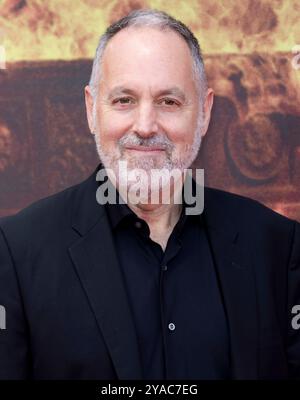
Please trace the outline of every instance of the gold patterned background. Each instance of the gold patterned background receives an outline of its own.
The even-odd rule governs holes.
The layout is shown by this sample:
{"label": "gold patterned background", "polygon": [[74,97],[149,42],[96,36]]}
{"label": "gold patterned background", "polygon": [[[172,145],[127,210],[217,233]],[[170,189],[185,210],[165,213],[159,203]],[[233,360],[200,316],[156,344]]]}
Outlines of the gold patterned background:
{"label": "gold patterned background", "polygon": [[246,0],[242,1],[224,0],[203,1],[199,0],[155,0],[149,1],[125,0],[0,0],[0,53],[2,60],[0,71],[0,215],[10,214],[39,198],[46,196],[82,180],[92,171],[98,162],[94,145],[88,131],[84,109],[83,88],[89,79],[92,61],[99,36],[107,26],[133,9],[148,7],[164,10],[188,25],[198,38],[204,55],[209,82],[216,94],[212,122],[195,165],[205,168],[205,180],[207,185],[252,197],[288,216],[300,220],[300,51],[300,2],[295,0]]}

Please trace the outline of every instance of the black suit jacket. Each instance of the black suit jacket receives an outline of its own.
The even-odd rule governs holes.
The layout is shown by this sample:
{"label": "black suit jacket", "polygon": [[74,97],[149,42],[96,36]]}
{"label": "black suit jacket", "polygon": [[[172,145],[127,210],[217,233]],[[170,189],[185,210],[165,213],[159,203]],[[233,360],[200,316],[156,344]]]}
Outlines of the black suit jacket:
{"label": "black suit jacket", "polygon": [[[0,304],[6,308],[6,330],[0,330],[0,379],[142,379],[141,364],[135,327],[118,264],[112,235],[104,208],[96,202],[96,188],[95,172],[92,176],[82,183],[48,198],[39,201],[15,215],[0,220]],[[229,327],[233,379],[278,379],[290,377],[300,377],[300,330],[292,329],[292,306],[300,304],[300,231],[298,223],[281,216],[252,200],[210,188],[205,188],[205,200],[204,217],[222,291]]]}

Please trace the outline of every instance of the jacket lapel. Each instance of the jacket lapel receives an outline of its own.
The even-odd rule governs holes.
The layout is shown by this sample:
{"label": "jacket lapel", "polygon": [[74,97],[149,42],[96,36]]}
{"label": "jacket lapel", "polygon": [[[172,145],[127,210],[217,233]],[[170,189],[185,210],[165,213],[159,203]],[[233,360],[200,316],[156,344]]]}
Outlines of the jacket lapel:
{"label": "jacket lapel", "polygon": [[96,193],[97,187],[94,173],[83,185],[77,196],[74,207],[73,218],[73,228],[79,233],[80,237],[69,249],[71,258],[95,316],[100,331],[105,341],[119,379],[142,379],[142,371],[137,337],[130,308],[117,258],[110,227],[104,208],[96,202]]}
{"label": "jacket lapel", "polygon": [[235,228],[234,219],[229,219],[225,215],[227,211],[226,206],[220,203],[221,197],[217,202],[210,190],[206,188],[204,217],[209,241],[214,259],[224,301],[225,309],[227,315],[231,346],[232,379],[257,379],[258,369],[257,365],[258,337],[256,290],[254,274],[250,260],[246,238]]}

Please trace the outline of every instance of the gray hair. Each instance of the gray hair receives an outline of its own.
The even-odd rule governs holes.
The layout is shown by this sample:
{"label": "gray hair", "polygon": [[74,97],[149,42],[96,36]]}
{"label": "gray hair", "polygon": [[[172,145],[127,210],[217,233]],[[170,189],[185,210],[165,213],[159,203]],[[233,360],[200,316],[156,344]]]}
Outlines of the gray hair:
{"label": "gray hair", "polygon": [[175,19],[165,12],[153,9],[140,9],[131,12],[126,16],[109,26],[105,32],[100,38],[93,64],[89,85],[93,96],[96,100],[98,87],[101,77],[101,69],[103,54],[107,44],[113,36],[123,29],[130,27],[142,27],[146,26],[151,27],[155,27],[162,30],[166,30],[168,29],[178,33],[185,41],[189,47],[193,61],[193,74],[200,93],[200,101],[205,94],[207,87],[207,83],[203,59],[198,41],[188,27],[180,21]]}

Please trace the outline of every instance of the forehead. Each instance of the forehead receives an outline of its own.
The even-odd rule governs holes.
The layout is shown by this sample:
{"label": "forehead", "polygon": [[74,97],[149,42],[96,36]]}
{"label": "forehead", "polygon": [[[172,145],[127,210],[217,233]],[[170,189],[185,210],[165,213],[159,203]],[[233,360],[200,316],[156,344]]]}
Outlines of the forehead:
{"label": "forehead", "polygon": [[102,62],[102,80],[106,86],[115,85],[123,85],[129,82],[139,82],[139,84],[150,84],[154,87],[164,85],[173,85],[189,88],[194,87],[193,72],[192,65],[193,61],[189,47],[182,37],[174,31],[168,30],[162,31],[156,28],[148,27],[130,27],[118,32],[108,43],[104,51]]}

